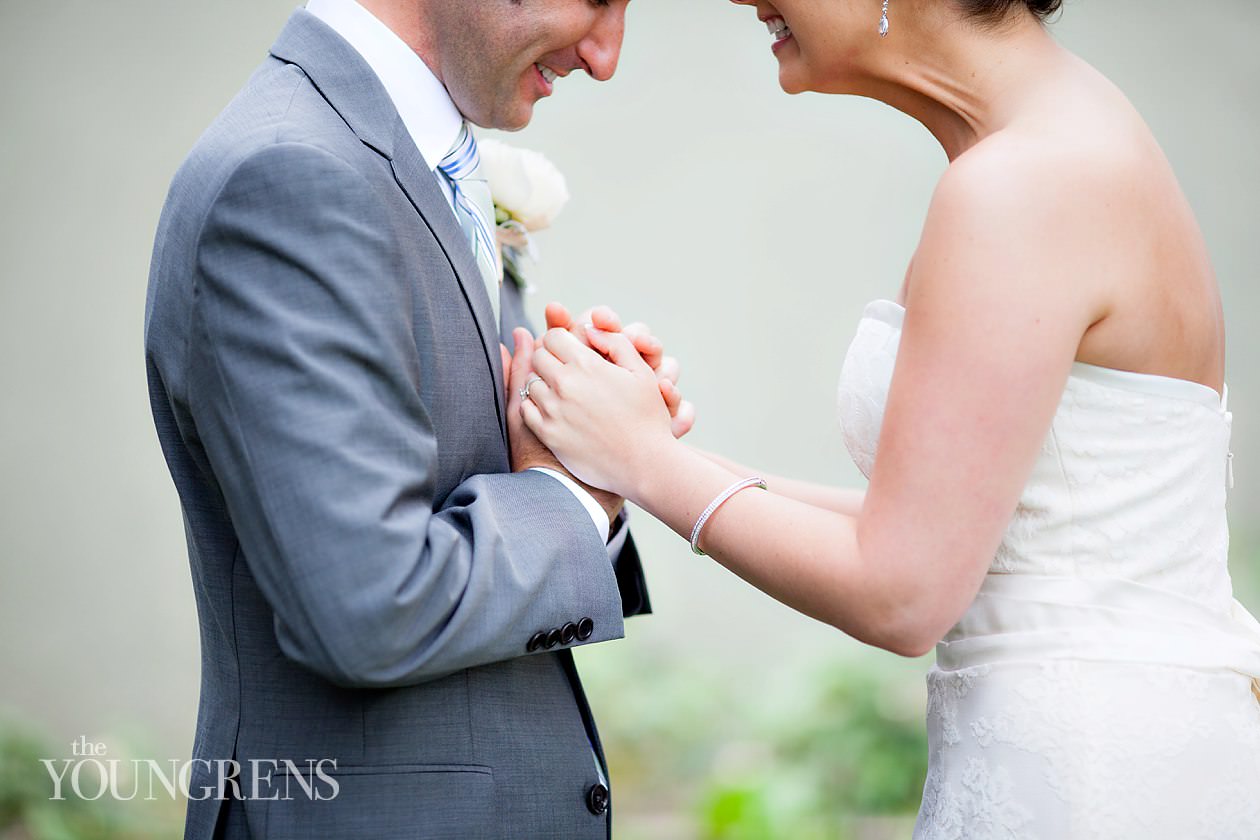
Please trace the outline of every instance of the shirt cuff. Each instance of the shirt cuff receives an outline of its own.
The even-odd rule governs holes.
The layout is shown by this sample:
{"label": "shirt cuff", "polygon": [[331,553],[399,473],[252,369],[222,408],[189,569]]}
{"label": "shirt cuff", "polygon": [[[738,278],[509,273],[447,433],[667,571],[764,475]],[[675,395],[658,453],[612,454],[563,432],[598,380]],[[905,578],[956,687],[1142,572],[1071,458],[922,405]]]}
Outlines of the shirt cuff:
{"label": "shirt cuff", "polygon": [[570,478],[554,470],[541,467],[531,467],[530,469],[549,475],[558,481],[571,492],[587,511],[599,536],[600,541],[607,544],[610,525],[609,518],[601,505],[595,500],[593,496]]}

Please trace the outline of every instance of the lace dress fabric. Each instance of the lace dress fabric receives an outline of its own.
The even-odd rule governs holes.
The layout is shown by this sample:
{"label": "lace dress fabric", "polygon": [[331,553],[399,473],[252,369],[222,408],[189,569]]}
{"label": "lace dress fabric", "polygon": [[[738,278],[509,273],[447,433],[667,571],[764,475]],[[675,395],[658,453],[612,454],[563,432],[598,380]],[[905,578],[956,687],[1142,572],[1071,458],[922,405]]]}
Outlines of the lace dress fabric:
{"label": "lace dress fabric", "polygon": [[[1228,533],[1225,515],[1231,415],[1217,393],[1198,383],[1075,364],[1032,473],[981,591],[958,625],[941,642],[928,681],[929,766],[915,840],[1072,840],[1134,838],[1146,840],[1257,840],[1260,836],[1260,706],[1251,681],[1260,676],[1260,625],[1234,600],[1227,567]],[[878,300],[868,305],[844,363],[839,390],[839,413],[846,445],[863,474],[871,476],[905,313],[897,303]]]}

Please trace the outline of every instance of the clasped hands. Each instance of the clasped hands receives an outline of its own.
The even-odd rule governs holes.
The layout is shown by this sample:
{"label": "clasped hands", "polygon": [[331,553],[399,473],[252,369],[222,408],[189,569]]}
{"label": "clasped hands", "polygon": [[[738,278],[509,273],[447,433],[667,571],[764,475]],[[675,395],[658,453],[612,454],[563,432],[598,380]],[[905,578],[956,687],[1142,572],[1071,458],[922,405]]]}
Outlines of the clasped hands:
{"label": "clasped hands", "polygon": [[[661,342],[641,322],[622,326],[618,315],[608,307],[595,307],[574,319],[565,307],[555,302],[546,307],[547,332],[537,338],[521,327],[514,331],[515,354],[503,347],[510,445],[513,471],[542,467],[562,471],[587,488],[614,520],[632,483],[635,458],[651,448],[645,444],[684,437],[695,423],[695,410],[678,389],[680,367],[676,358],[665,355]],[[528,383],[528,399],[521,393]]]}

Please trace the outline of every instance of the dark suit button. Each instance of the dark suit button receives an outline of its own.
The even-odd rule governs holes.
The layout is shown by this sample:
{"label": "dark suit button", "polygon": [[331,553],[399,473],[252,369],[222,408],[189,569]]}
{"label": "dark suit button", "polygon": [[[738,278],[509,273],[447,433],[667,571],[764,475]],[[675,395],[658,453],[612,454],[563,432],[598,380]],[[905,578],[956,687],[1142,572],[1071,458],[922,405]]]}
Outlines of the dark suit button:
{"label": "dark suit button", "polygon": [[597,783],[588,790],[586,798],[586,804],[588,809],[593,815],[601,816],[607,812],[610,801],[609,790],[602,784]]}
{"label": "dark suit button", "polygon": [[581,619],[577,626],[577,639],[581,641],[586,641],[593,635],[594,629],[594,623],[592,619],[588,617]]}
{"label": "dark suit button", "polygon": [[578,632],[577,626],[574,623],[570,622],[564,625],[561,629],[561,642],[566,645],[571,644],[577,636]]}
{"label": "dark suit button", "polygon": [[562,634],[560,629],[556,628],[551,630],[546,637],[545,646],[548,650],[555,647],[561,642]]}
{"label": "dark suit button", "polygon": [[547,635],[545,632],[538,632],[531,637],[527,645],[527,652],[534,652],[545,646]]}

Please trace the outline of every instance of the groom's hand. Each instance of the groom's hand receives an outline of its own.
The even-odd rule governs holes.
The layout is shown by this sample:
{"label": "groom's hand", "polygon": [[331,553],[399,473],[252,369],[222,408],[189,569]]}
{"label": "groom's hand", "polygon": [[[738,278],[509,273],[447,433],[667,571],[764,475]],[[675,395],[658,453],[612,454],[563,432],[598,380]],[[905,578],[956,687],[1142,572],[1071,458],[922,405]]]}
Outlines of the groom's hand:
{"label": "groom's hand", "polygon": [[680,365],[676,358],[665,355],[663,345],[645,324],[638,322],[623,327],[617,313],[607,306],[597,306],[584,312],[575,320],[563,304],[552,302],[546,308],[547,329],[559,328],[567,330],[586,346],[594,349],[583,326],[589,324],[605,332],[619,332],[627,337],[643,359],[656,374],[660,391],[671,416],[671,430],[675,438],[682,438],[693,428],[695,421],[695,407],[683,398],[677,384],[680,376]]}
{"label": "groom's hand", "polygon": [[532,360],[535,344],[534,338],[527,329],[519,328],[514,331],[515,355],[510,357],[505,346],[501,345],[507,380],[507,400],[509,444],[513,472],[539,467],[555,470],[572,479],[592,495],[608,516],[610,522],[615,521],[624,504],[624,499],[579,481],[525,425],[521,412],[521,389],[534,373]]}

